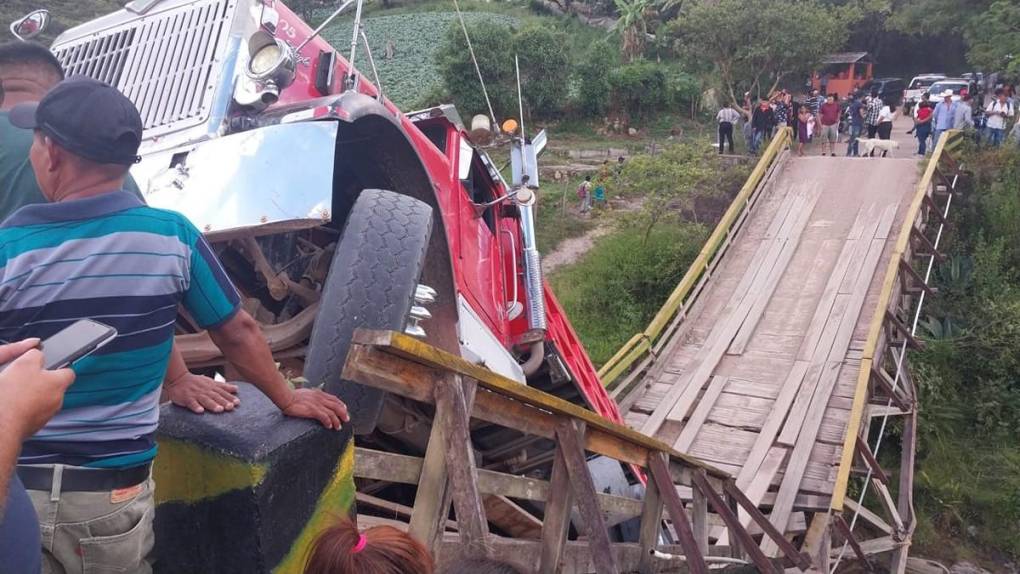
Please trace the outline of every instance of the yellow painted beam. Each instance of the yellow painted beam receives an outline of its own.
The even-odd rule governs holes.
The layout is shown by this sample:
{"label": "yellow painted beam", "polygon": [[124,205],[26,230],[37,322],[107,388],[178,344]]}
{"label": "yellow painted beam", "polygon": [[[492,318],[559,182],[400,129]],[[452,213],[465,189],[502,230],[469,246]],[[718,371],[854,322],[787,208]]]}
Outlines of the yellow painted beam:
{"label": "yellow painted beam", "polygon": [[850,472],[868,393],[871,369],[874,362],[877,344],[883,327],[885,314],[898,281],[899,262],[907,251],[911,232],[918,218],[925,195],[929,193],[936,168],[942,155],[948,153],[947,149],[956,146],[962,133],[957,130],[950,130],[940,138],[923,174],[907,212],[887,267],[877,306],[871,320],[865,345],[863,350],[861,364],[839,466],[830,506],[835,512],[843,510]]}

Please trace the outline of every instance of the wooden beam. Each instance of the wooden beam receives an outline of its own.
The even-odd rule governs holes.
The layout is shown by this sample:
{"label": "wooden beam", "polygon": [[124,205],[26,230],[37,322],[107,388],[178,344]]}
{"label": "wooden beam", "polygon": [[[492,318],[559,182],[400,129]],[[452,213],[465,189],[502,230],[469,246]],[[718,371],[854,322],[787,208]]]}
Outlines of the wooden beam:
{"label": "wooden beam", "polygon": [[941,224],[945,224],[948,222],[943,212],[943,209],[936,205],[934,201],[930,195],[924,195],[922,201],[929,209],[928,214],[934,214]]}
{"label": "wooden beam", "polygon": [[[355,477],[405,484],[417,484],[422,468],[423,458],[356,447],[355,462]],[[485,495],[503,496],[515,499],[543,502],[548,500],[550,487],[548,481],[483,469],[477,469],[479,491]],[[642,504],[640,500],[601,493],[596,493],[597,499],[609,525],[614,525],[642,514]]]}
{"label": "wooden beam", "polygon": [[557,446],[550,482],[550,497],[545,509],[545,514],[543,523],[539,569],[539,574],[558,574],[560,570],[560,562],[562,558],[570,525],[574,494],[570,486],[570,478],[561,449]]}
{"label": "wooden beam", "polygon": [[[709,483],[704,474],[696,473],[693,476],[693,488],[698,489],[706,496],[710,505],[729,527],[732,534],[736,537],[734,542],[739,542],[740,546],[748,555],[760,572],[782,572],[781,568],[771,562],[769,558],[760,549],[746,529],[740,523],[737,515]],[[733,492],[728,493],[731,497]]]}
{"label": "wooden beam", "polygon": [[887,515],[890,519],[895,529],[894,537],[898,534],[904,532],[904,524],[902,519],[888,489],[885,484],[873,477],[871,483]]}
{"label": "wooden beam", "polygon": [[469,556],[486,556],[485,543],[489,533],[484,507],[477,484],[477,477],[469,426],[469,404],[475,394],[475,383],[470,381],[462,385],[460,375],[453,375],[438,382],[435,388],[438,419],[441,412],[449,412],[442,419],[445,423],[444,433],[447,446],[445,450],[447,469],[453,503],[464,547],[462,552]]}
{"label": "wooden beam", "polygon": [[[367,494],[358,492],[356,495],[356,501],[359,507],[363,505],[385,511],[390,514],[405,519],[410,519],[413,509],[407,506]],[[458,527],[457,522],[450,520],[445,520],[445,529],[452,531],[457,531]],[[406,523],[403,530],[407,529]]]}
{"label": "wooden beam", "polygon": [[923,248],[913,254],[916,256],[920,256],[924,257],[933,255],[937,260],[942,261],[946,259],[946,255],[938,251],[937,250],[932,242],[915,226],[911,231],[911,237]]}
{"label": "wooden beam", "polygon": [[[887,323],[893,330],[897,332],[906,340],[908,347],[917,350],[924,348],[924,344],[914,337],[909,328],[893,313],[887,310],[885,316]],[[895,342],[890,341],[891,345]]]}
{"label": "wooden beam", "polygon": [[563,415],[585,422],[587,426],[586,450],[631,464],[644,465],[649,452],[666,452],[672,461],[682,462],[685,466],[704,469],[708,474],[720,478],[729,478],[728,474],[621,424],[614,423],[594,412],[507,378],[401,333],[358,329],[355,333],[343,374],[345,378],[422,402],[433,402],[431,395],[432,376],[443,371],[452,371],[477,381],[480,387],[492,392],[478,393],[472,417],[550,439],[555,433],[556,415]]}
{"label": "wooden beam", "polygon": [[879,531],[886,535],[892,535],[894,531],[892,526],[890,525],[878,515],[867,508],[857,504],[856,500],[848,499],[845,503],[846,508],[851,512],[856,513],[858,517],[866,522]]}
{"label": "wooden beam", "polygon": [[889,477],[881,467],[864,439],[859,438],[856,442],[856,449],[859,455],[863,459],[865,463],[871,470],[873,475],[884,484],[889,485]]}
{"label": "wooden beam", "polygon": [[583,521],[590,544],[597,574],[615,574],[618,570],[610,548],[611,543],[606,525],[596,499],[596,490],[584,454],[583,445],[584,423],[574,420],[566,420],[557,428],[558,449],[565,463],[579,511]]}
{"label": "wooden beam", "polygon": [[488,521],[514,538],[537,539],[541,538],[542,521],[520,506],[505,496],[485,495],[482,499]]}
{"label": "wooden beam", "polygon": [[753,520],[762,530],[765,536],[772,539],[779,547],[783,554],[803,570],[811,568],[811,559],[806,555],[801,553],[785,538],[784,533],[779,531],[762,513],[756,504],[751,501],[732,481],[726,481],[723,487],[725,492],[736,500],[739,505],[750,515]]}
{"label": "wooden beam", "polygon": [[892,377],[888,375],[883,368],[876,364],[873,364],[872,369],[873,374],[872,379],[884,392],[893,403],[902,411],[908,411],[912,410],[910,406],[900,395],[894,388],[894,381]]}
{"label": "wooden beam", "polygon": [[650,480],[654,480],[661,496],[663,497],[664,505],[670,516],[687,560],[689,569],[692,574],[708,574],[708,569],[694,536],[691,525],[683,504],[673,485],[671,477],[666,464],[666,455],[662,453],[653,453],[648,460],[648,467],[650,471]]}
{"label": "wooden beam", "polygon": [[663,503],[661,495],[654,479],[650,477],[647,481],[642,509],[639,537],[641,556],[638,569],[641,574],[652,574],[655,570],[655,561],[652,554],[658,545],[662,525]]}
{"label": "wooden beam", "polygon": [[700,550],[704,555],[708,555],[709,547],[708,508],[708,498],[697,488],[693,488],[693,498],[691,510],[692,526],[693,533]]}
{"label": "wooden beam", "polygon": [[443,524],[447,518],[450,504],[452,500],[452,492],[448,489],[446,451],[445,428],[451,415],[449,409],[437,409],[433,422],[415,497],[414,509],[410,520],[409,533],[422,542],[435,554],[439,551]]}
{"label": "wooden beam", "polygon": [[900,264],[901,281],[905,290],[912,293],[925,292],[929,296],[933,296],[937,293],[937,289],[928,285],[908,261],[901,259]]}
{"label": "wooden beam", "polygon": [[835,527],[840,533],[851,548],[857,557],[864,565],[868,571],[875,571],[859,543],[854,536],[849,526],[841,514],[835,514],[833,517],[833,523]]}

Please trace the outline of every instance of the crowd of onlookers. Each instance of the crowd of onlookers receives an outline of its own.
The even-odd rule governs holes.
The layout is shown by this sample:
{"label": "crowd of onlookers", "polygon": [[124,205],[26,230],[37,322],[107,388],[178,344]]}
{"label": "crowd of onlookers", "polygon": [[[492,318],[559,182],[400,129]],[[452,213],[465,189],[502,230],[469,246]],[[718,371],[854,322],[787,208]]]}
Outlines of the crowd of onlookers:
{"label": "crowd of onlookers", "polygon": [[[894,121],[901,115],[899,101],[882,97],[878,92],[866,93],[854,92],[841,100],[837,94],[822,94],[817,88],[803,98],[796,98],[784,88],[754,102],[750,93],[745,93],[743,104],[723,106],[717,114],[719,153],[734,153],[734,133],[742,133],[747,151],[754,155],[759,154],[763,146],[780,129],[789,128],[798,154],[803,155],[808,144],[816,144],[822,155],[836,156],[836,143],[846,142],[845,156],[860,157],[859,139],[891,140]],[[993,146],[1009,142],[1020,145],[1020,123],[1016,123],[1018,101],[1015,86],[1009,85],[997,88],[987,103],[982,94],[972,94],[965,90],[958,94],[947,91],[934,97],[925,94],[919,103],[901,111],[913,119],[914,125],[909,131],[918,141],[917,154],[923,156],[934,148],[943,132],[952,129],[962,130],[978,142]]]}

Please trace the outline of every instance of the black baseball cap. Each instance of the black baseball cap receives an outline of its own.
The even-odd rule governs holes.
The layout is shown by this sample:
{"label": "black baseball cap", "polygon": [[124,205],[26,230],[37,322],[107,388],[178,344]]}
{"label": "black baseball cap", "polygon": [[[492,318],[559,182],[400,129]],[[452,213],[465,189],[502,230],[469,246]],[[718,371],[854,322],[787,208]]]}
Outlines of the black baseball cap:
{"label": "black baseball cap", "polygon": [[134,104],[116,89],[106,83],[86,77],[80,76],[63,80],[55,86],[37,103],[26,103],[15,106],[9,112],[10,122],[18,128],[40,130],[68,151],[83,158],[99,163],[129,165],[139,161],[138,150],[142,138],[143,130],[141,118]]}

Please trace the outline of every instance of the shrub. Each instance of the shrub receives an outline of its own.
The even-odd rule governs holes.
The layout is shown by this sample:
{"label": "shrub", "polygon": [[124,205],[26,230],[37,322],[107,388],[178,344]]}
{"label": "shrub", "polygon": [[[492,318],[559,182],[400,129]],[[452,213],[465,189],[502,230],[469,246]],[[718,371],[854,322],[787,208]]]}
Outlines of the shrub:
{"label": "shrub", "polygon": [[633,116],[640,117],[664,106],[667,102],[667,82],[666,75],[660,65],[646,61],[640,61],[614,68],[610,73],[608,79],[612,92],[611,97],[614,108],[620,111],[624,111]]}
{"label": "shrub", "polygon": [[[521,87],[524,102],[530,115],[552,116],[560,112],[564,107],[568,90],[568,80],[570,73],[570,60],[566,49],[567,39],[565,34],[537,25],[531,25],[516,33],[513,38],[514,51],[518,55],[521,78]],[[512,93],[517,94],[516,86],[513,86]]]}
{"label": "shrub", "polygon": [[612,87],[610,83],[611,70],[617,65],[619,58],[619,51],[615,44],[611,44],[606,38],[592,44],[579,64],[575,67],[575,83],[577,87],[577,108],[584,116],[598,116],[604,114],[609,105]]}

